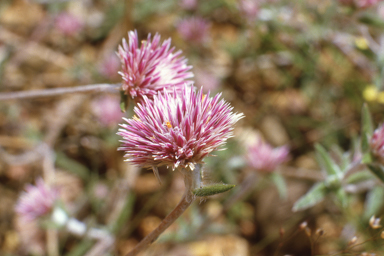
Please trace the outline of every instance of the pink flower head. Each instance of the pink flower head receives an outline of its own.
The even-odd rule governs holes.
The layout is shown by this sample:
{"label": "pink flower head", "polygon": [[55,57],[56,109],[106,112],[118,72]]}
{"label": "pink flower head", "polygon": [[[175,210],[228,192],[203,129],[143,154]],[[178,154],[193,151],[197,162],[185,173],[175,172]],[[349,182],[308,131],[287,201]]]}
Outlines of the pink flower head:
{"label": "pink flower head", "polygon": [[115,55],[117,54],[109,54],[103,59],[99,66],[99,70],[101,74],[105,77],[109,79],[114,79],[118,76],[118,72],[120,68],[120,63],[119,58]]}
{"label": "pink flower head", "polygon": [[373,155],[378,158],[381,162],[384,162],[384,124],[382,124],[375,130],[370,141],[370,147]]}
{"label": "pink flower head", "polygon": [[95,99],[92,103],[92,109],[94,113],[98,119],[101,124],[105,126],[111,126],[116,125],[120,121],[123,116],[123,114],[120,107],[119,99],[120,98],[116,96],[106,95],[102,97]]}
{"label": "pink flower head", "polygon": [[128,34],[129,45],[124,38],[121,46],[119,46],[118,54],[122,64],[122,71],[118,73],[122,76],[123,82],[122,89],[129,95],[138,102],[142,100],[144,96],[151,98],[159,91],[172,91],[173,89],[180,91],[185,83],[191,85],[193,82],[186,80],[193,77],[193,73],[189,71],[192,67],[187,65],[187,59],[180,56],[181,51],[173,52],[175,48],[170,48],[171,43],[171,39],[166,40],[160,46],[160,35],[156,34],[151,42],[151,36],[149,33],[147,40],[142,42],[139,49],[138,36],[136,31],[130,31]]}
{"label": "pink flower head", "polygon": [[356,0],[356,5],[360,8],[368,8],[372,6],[377,4],[377,3],[381,1],[379,0]]}
{"label": "pink flower head", "polygon": [[21,194],[14,210],[23,218],[30,220],[34,220],[47,214],[51,212],[58,197],[59,196],[58,191],[49,187],[44,183],[43,179],[39,178],[36,182],[36,186],[28,184],[25,189],[26,191]]}
{"label": "pink flower head", "polygon": [[186,10],[192,10],[196,8],[197,6],[197,0],[181,0],[180,3],[180,7]]}
{"label": "pink flower head", "polygon": [[260,140],[260,141],[249,148],[247,155],[248,164],[257,171],[270,172],[274,171],[278,166],[289,159],[289,150],[287,146],[277,147],[279,148],[274,148],[270,145]]}
{"label": "pink flower head", "polygon": [[208,94],[204,95],[201,89],[196,93],[192,87],[183,86],[181,95],[174,90],[173,92],[168,92],[164,90],[164,94],[159,93],[155,96],[152,103],[147,97],[144,97],[144,102],[137,105],[134,110],[136,114],[133,119],[124,119],[127,124],[122,124],[117,135],[123,136],[122,145],[117,149],[126,152],[127,161],[143,167],[152,167],[156,175],[158,166],[166,165],[174,170],[180,168],[188,168],[193,171],[196,163],[201,163],[204,157],[225,143],[227,139],[233,136],[233,127],[236,122],[243,117],[243,114],[233,113],[229,104],[223,100],[219,100],[220,93],[212,98]]}
{"label": "pink flower head", "polygon": [[193,17],[182,20],[179,24],[178,23],[177,30],[178,32],[183,39],[184,40],[192,43],[198,45],[202,44],[207,41],[210,26],[208,22],[204,19],[200,17]]}
{"label": "pink flower head", "polygon": [[259,12],[259,4],[257,0],[240,0],[239,3],[239,7],[238,5],[239,10],[245,17],[249,22],[253,22],[256,18]]}
{"label": "pink flower head", "polygon": [[65,35],[70,36],[76,35],[78,33],[83,29],[84,25],[82,21],[78,18],[75,16],[71,14],[66,12],[63,12],[57,16],[55,24],[57,29],[62,33]]}

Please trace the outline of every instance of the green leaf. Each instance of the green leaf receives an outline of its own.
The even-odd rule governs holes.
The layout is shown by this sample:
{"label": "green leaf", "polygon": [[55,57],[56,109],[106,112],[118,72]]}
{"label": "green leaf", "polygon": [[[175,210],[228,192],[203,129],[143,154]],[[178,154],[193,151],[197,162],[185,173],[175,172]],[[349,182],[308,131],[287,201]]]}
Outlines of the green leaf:
{"label": "green leaf", "polygon": [[221,193],[228,191],[234,187],[235,187],[235,185],[227,184],[212,184],[214,185],[209,185],[196,189],[192,191],[194,195],[201,197],[209,196]]}
{"label": "green leaf", "polygon": [[372,215],[377,215],[379,211],[382,207],[384,202],[383,197],[384,199],[384,187],[378,186],[376,187],[375,187],[368,193],[365,206],[364,217],[365,219],[369,219]]}
{"label": "green leaf", "polygon": [[295,203],[292,210],[295,211],[304,210],[313,206],[322,201],[326,195],[328,191],[328,190],[324,183],[323,182],[315,184],[304,196],[303,196]]}
{"label": "green leaf", "polygon": [[286,183],[282,175],[278,173],[271,173],[270,177],[274,183],[278,191],[280,198],[281,198],[285,199],[287,194],[287,190]]}
{"label": "green leaf", "polygon": [[365,103],[362,108],[362,126],[361,131],[362,129],[361,142],[361,149],[363,154],[369,152],[369,140],[372,134],[374,129],[373,126],[372,118],[368,107],[366,103]]}
{"label": "green leaf", "polygon": [[121,90],[120,93],[120,109],[121,109],[124,114],[128,108],[129,100],[128,96],[126,95],[124,91]]}
{"label": "green leaf", "polygon": [[360,22],[374,27],[380,28],[384,28],[384,23],[382,19],[380,19],[374,15],[367,13],[363,13],[358,19]]}
{"label": "green leaf", "polygon": [[382,167],[378,165],[369,164],[367,165],[369,169],[372,173],[376,175],[376,177],[380,179],[383,183],[384,181],[384,171]]}
{"label": "green leaf", "polygon": [[350,184],[361,182],[370,179],[374,178],[373,177],[372,173],[367,170],[362,170],[364,171],[361,171],[351,174],[346,180],[347,183]]}
{"label": "green leaf", "polygon": [[316,144],[315,146],[317,157],[319,162],[325,169],[328,175],[337,175],[335,176],[339,179],[341,179],[343,175],[338,165],[331,159],[330,155],[326,152],[325,148],[320,145],[321,144]]}
{"label": "green leaf", "polygon": [[343,188],[342,187],[340,188],[336,191],[336,197],[338,201],[338,202],[341,206],[342,208],[346,208],[348,205],[348,196]]}
{"label": "green leaf", "polygon": [[67,170],[82,178],[83,180],[87,180],[90,176],[90,172],[88,168],[82,164],[66,156],[66,154],[62,152],[57,152],[56,155],[56,164],[57,166]]}
{"label": "green leaf", "polygon": [[365,153],[364,153],[361,160],[361,163],[365,164],[369,164],[373,162],[373,158],[370,152],[369,151]]}

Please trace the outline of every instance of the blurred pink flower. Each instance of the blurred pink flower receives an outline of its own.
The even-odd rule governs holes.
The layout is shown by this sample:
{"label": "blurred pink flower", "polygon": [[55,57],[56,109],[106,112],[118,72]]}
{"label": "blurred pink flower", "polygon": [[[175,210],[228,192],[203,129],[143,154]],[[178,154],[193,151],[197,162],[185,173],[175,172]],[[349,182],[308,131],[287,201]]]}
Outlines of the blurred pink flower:
{"label": "blurred pink flower", "polygon": [[128,34],[129,45],[124,38],[121,46],[119,46],[118,54],[122,64],[122,71],[118,73],[122,76],[123,82],[122,89],[129,95],[138,102],[142,100],[144,95],[151,99],[159,91],[170,91],[175,90],[180,91],[185,83],[191,86],[192,82],[186,79],[193,77],[193,73],[189,71],[192,67],[187,65],[187,59],[180,56],[182,51],[173,52],[175,48],[170,48],[171,43],[171,39],[165,40],[160,46],[160,35],[156,34],[151,42],[151,35],[149,34],[146,41],[142,41],[140,49],[139,47],[137,31],[130,31]]}
{"label": "blurred pink flower", "polygon": [[381,1],[379,0],[356,0],[356,3],[359,8],[367,8],[372,6],[378,3],[379,2]]}
{"label": "blurred pink flower", "polygon": [[102,75],[107,78],[112,80],[118,77],[118,73],[120,69],[120,64],[121,66],[119,59],[116,55],[117,54],[113,53],[106,56],[102,61],[99,67],[99,70]]}
{"label": "blurred pink flower", "polygon": [[144,102],[138,105],[134,110],[136,114],[133,119],[124,119],[127,124],[122,124],[117,135],[123,136],[122,145],[117,149],[126,152],[125,156],[129,162],[144,167],[152,167],[156,175],[158,166],[166,165],[174,170],[178,168],[189,168],[193,171],[195,164],[202,162],[203,158],[225,143],[228,138],[232,137],[234,124],[243,117],[243,114],[233,113],[229,104],[223,100],[219,100],[221,94],[218,94],[212,98],[208,95],[204,95],[201,89],[196,93],[192,87],[184,86],[181,94],[177,94],[176,90],[172,93],[164,92],[164,94],[158,93],[154,98],[153,103],[144,96]]}
{"label": "blurred pink flower", "polygon": [[82,21],[78,18],[75,16],[71,14],[66,12],[63,12],[56,17],[55,26],[59,31],[65,35],[69,36],[73,36],[77,34],[83,29],[84,25]]}
{"label": "blurred pink flower", "polygon": [[381,124],[374,132],[370,141],[370,145],[372,153],[380,162],[384,162],[384,124]]}
{"label": "blurred pink flower", "polygon": [[92,110],[93,112],[96,116],[101,124],[105,126],[113,126],[120,122],[122,117],[124,116],[121,110],[119,97],[110,95],[106,95],[101,97],[94,100],[93,99],[92,106]]}
{"label": "blurred pink flower", "polygon": [[177,29],[178,32],[183,40],[187,41],[194,44],[198,45],[202,44],[206,42],[208,38],[210,24],[204,19],[200,17],[190,17],[192,18],[187,18],[183,20],[178,24]]}
{"label": "blurred pink flower", "polygon": [[242,13],[249,22],[253,22],[256,19],[259,12],[259,1],[255,0],[240,0],[238,4],[239,11]]}
{"label": "blurred pink flower", "polygon": [[180,7],[183,9],[188,10],[192,10],[196,8],[197,6],[197,0],[181,0],[180,3]]}
{"label": "blurred pink flower", "polygon": [[220,83],[219,79],[210,72],[207,71],[199,68],[197,69],[195,69],[195,79],[196,83],[195,84],[199,86],[202,86],[203,88],[204,93],[207,93],[208,91],[212,91],[210,92],[217,90],[220,84]]}
{"label": "blurred pink flower", "polygon": [[269,144],[259,140],[256,144],[252,145],[248,150],[247,159],[249,166],[258,171],[267,172],[271,172],[275,170],[279,165],[289,160],[289,150],[287,146],[277,147],[279,148],[274,148]]}
{"label": "blurred pink flower", "polygon": [[58,198],[59,194],[57,190],[49,187],[44,182],[42,178],[36,179],[36,186],[28,184],[25,189],[26,191],[21,194],[15,208],[16,213],[22,218],[24,218],[27,220],[34,220],[49,214],[52,210],[56,201]]}

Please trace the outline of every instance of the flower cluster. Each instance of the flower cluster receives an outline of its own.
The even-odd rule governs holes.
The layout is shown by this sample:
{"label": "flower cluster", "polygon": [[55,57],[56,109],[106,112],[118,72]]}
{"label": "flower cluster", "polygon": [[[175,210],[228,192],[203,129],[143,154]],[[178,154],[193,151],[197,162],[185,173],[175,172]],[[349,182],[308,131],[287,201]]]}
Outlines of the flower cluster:
{"label": "flower cluster", "polygon": [[58,191],[54,189],[49,187],[44,183],[43,179],[39,178],[36,182],[36,186],[31,185],[27,185],[25,189],[26,191],[22,193],[16,205],[15,210],[19,216],[28,220],[34,220],[49,214],[52,210],[57,199],[59,195]]}
{"label": "flower cluster", "polygon": [[142,42],[139,48],[138,36],[136,31],[130,31],[128,34],[128,44],[124,38],[121,46],[119,46],[118,55],[122,64],[122,71],[118,73],[122,76],[123,82],[122,88],[126,94],[132,96],[130,97],[140,103],[144,96],[151,98],[159,92],[165,89],[169,91],[175,90],[180,91],[184,84],[192,84],[189,80],[194,75],[189,71],[192,67],[187,65],[187,59],[181,56],[181,51],[174,52],[174,48],[170,48],[171,43],[171,39],[166,40],[160,45],[160,35],[156,34],[152,41],[149,33],[147,40]]}
{"label": "flower cluster", "polygon": [[134,110],[136,114],[133,119],[124,119],[127,123],[121,125],[118,134],[123,137],[122,144],[119,150],[125,151],[127,160],[135,164],[145,167],[152,167],[156,173],[158,166],[166,165],[174,170],[178,168],[185,168],[194,169],[195,164],[202,162],[203,158],[225,143],[228,138],[232,137],[233,125],[244,115],[232,113],[232,107],[223,100],[220,100],[220,93],[212,98],[208,95],[204,95],[201,88],[197,93],[192,87],[184,86],[180,95],[176,91],[159,93],[153,98],[153,102],[144,96],[143,104],[139,103]]}
{"label": "flower cluster", "polygon": [[287,146],[277,147],[279,148],[274,148],[270,145],[260,140],[259,142],[251,146],[248,151],[247,158],[248,164],[253,168],[258,171],[267,172],[271,172],[275,170],[278,166],[289,159],[289,150]]}

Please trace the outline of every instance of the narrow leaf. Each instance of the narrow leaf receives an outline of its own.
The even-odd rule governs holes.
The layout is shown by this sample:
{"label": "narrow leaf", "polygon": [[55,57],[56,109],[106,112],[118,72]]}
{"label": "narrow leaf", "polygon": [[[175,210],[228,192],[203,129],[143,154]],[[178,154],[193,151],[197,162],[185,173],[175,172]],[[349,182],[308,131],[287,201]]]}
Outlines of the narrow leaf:
{"label": "narrow leaf", "polygon": [[287,194],[287,188],[286,183],[282,175],[278,173],[272,173],[270,176],[276,187],[278,191],[280,198],[281,198],[285,199]]}
{"label": "narrow leaf", "polygon": [[129,99],[127,95],[126,95],[124,91],[121,90],[120,93],[120,108],[123,113],[125,113],[128,108],[128,99]]}
{"label": "narrow leaf", "polygon": [[327,193],[327,189],[324,183],[323,182],[315,184],[304,196],[303,196],[295,203],[292,210],[295,211],[304,210],[311,207],[315,205],[323,200]]}
{"label": "narrow leaf", "polygon": [[373,125],[372,118],[368,107],[366,103],[365,103],[362,108],[362,126],[361,131],[362,129],[361,141],[361,145],[362,153],[365,153],[369,151],[369,139],[373,133],[374,128]]}
{"label": "narrow leaf", "polygon": [[351,174],[346,180],[347,183],[350,184],[361,182],[370,179],[374,178],[373,177],[372,173],[367,170],[362,170],[364,171],[361,171]]}
{"label": "narrow leaf", "polygon": [[384,171],[381,166],[374,165],[372,164],[368,164],[368,167],[371,172],[376,175],[376,177],[380,179],[383,183],[384,181]]}
{"label": "narrow leaf", "polygon": [[325,148],[319,144],[316,144],[315,146],[317,157],[319,162],[325,169],[328,175],[337,175],[335,176],[341,179],[342,175],[343,175],[340,169],[335,162],[331,159],[330,155],[326,152]]}
{"label": "narrow leaf", "polygon": [[341,206],[342,208],[346,208],[348,205],[348,196],[343,188],[342,187],[340,188],[336,191],[336,197],[338,201],[338,202]]}
{"label": "narrow leaf", "polygon": [[384,200],[383,201],[384,195],[384,188],[382,187],[376,186],[378,187],[375,187],[368,193],[365,206],[364,219],[368,219],[373,215],[377,215],[382,206],[383,206]]}
{"label": "narrow leaf", "polygon": [[212,184],[214,185],[209,185],[193,190],[193,194],[197,196],[202,197],[209,196],[225,192],[235,187],[235,185],[227,184]]}

